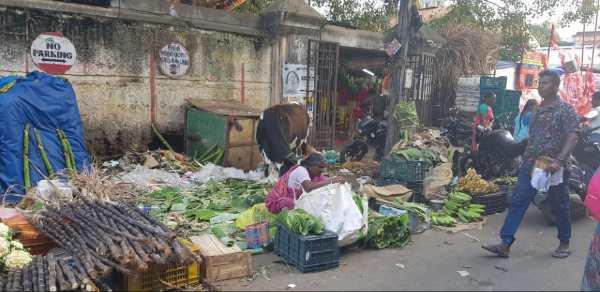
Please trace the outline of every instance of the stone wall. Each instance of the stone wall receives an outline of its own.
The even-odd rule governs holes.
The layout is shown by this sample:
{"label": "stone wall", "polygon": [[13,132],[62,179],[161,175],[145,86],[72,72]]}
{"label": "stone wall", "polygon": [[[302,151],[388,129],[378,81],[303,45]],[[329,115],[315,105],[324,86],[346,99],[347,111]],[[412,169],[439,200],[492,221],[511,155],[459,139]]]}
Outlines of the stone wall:
{"label": "stone wall", "polygon": [[[25,74],[36,69],[29,55],[30,42],[41,32],[60,31],[74,43],[78,54],[76,65],[64,76],[71,81],[76,92],[89,148],[95,154],[119,153],[134,145],[144,145],[150,142],[151,98],[153,91],[156,97],[156,122],[161,131],[168,134],[183,134],[185,98],[199,98],[213,100],[243,100],[247,104],[262,108],[268,106],[271,83],[271,46],[263,43],[255,36],[245,36],[233,33],[204,30],[191,25],[172,25],[83,14],[24,8],[4,7],[0,6],[0,76]],[[151,68],[151,58],[159,48],[171,41],[178,41],[186,47],[191,57],[191,67],[188,74],[178,79],[167,79],[157,71],[154,77]],[[153,90],[151,79],[156,83]]]}

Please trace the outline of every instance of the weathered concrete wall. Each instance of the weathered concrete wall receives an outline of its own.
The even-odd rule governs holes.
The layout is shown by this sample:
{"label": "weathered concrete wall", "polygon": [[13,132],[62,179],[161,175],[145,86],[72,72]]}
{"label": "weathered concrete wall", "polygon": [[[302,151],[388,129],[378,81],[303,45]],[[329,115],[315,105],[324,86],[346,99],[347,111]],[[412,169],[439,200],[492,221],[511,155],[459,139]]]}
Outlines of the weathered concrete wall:
{"label": "weathered concrete wall", "polygon": [[[157,72],[156,85],[156,120],[161,131],[169,133],[183,133],[185,98],[199,98],[215,100],[241,100],[243,94],[245,103],[259,107],[265,107],[269,101],[271,78],[271,46],[261,43],[257,37],[197,29],[186,26],[173,26],[113,18],[94,17],[84,14],[62,13],[31,9],[12,8],[0,9],[0,70],[0,75],[24,74],[35,69],[29,57],[29,44],[40,32],[53,31],[63,32],[76,46],[78,57],[76,65],[64,76],[71,81],[76,92],[89,146],[94,153],[101,154],[120,152],[133,145],[146,145],[150,139],[150,110],[151,82],[150,57],[163,45],[174,40],[183,44],[190,53],[192,65],[188,74],[179,79],[168,79]],[[26,24],[29,16],[30,29],[27,33]]]}

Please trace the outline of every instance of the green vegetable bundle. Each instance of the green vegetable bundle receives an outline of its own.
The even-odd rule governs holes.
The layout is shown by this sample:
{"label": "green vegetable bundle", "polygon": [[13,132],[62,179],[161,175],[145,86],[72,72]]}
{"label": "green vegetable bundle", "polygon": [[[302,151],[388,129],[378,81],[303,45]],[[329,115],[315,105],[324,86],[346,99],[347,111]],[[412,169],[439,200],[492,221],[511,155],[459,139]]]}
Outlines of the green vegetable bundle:
{"label": "green vegetable bundle", "polygon": [[469,223],[483,220],[482,219],[482,215],[485,210],[485,205],[472,204],[470,203],[472,198],[470,195],[459,192],[453,192],[448,197],[441,211],[433,213],[431,216],[432,225],[452,227],[456,225],[457,221],[456,219],[462,223]]}
{"label": "green vegetable bundle", "polygon": [[324,226],[320,220],[305,211],[301,209],[287,210],[289,209],[283,209],[277,216],[277,221],[284,226],[293,232],[300,234],[304,236],[311,234],[321,235],[324,231]]}
{"label": "green vegetable bundle", "polygon": [[408,139],[409,134],[413,132],[419,125],[419,120],[416,108],[416,105],[414,101],[399,101],[394,110],[394,117],[398,123],[398,127],[404,132],[404,138]]}
{"label": "green vegetable bundle", "polygon": [[365,245],[369,247],[378,249],[404,247],[410,239],[410,229],[408,216],[385,216],[369,217],[368,228],[367,234],[364,240]]}
{"label": "green vegetable bundle", "polygon": [[427,222],[429,218],[428,211],[428,209],[426,205],[419,203],[405,202],[400,199],[396,199],[396,201],[401,209],[405,210],[419,218],[420,222]]}

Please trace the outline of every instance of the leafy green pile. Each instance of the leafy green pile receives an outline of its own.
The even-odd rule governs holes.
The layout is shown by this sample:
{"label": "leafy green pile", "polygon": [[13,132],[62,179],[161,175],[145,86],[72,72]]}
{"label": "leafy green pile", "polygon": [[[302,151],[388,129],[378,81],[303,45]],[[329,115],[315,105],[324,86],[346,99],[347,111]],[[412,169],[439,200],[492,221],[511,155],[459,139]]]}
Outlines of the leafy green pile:
{"label": "leafy green pile", "polygon": [[409,147],[401,149],[395,150],[390,154],[395,157],[406,160],[413,161],[424,161],[427,167],[432,167],[438,164],[441,160],[440,155],[434,151],[429,149],[421,149],[414,147]]}
{"label": "leafy green pile", "polygon": [[147,194],[140,199],[139,204],[154,206],[150,212],[151,216],[158,218],[164,221],[170,216],[174,214],[180,217],[184,222],[178,222],[178,224],[208,222],[212,218],[222,213],[239,213],[258,203],[264,202],[267,194],[267,190],[270,186],[263,184],[250,181],[232,179],[222,182],[209,181],[208,183],[186,191],[176,187],[167,187]]}
{"label": "leafy green pile", "polygon": [[291,231],[305,236],[309,234],[314,234],[318,235],[324,233],[324,226],[320,220],[314,216],[301,209],[287,210],[289,209],[283,209],[277,216],[277,221]]}
{"label": "leafy green pile", "polygon": [[403,216],[370,216],[368,224],[369,228],[366,236],[363,243],[368,247],[378,249],[404,247],[410,239],[409,217],[405,215]]}
{"label": "leafy green pile", "polygon": [[416,105],[414,101],[399,101],[396,106],[394,110],[394,117],[398,123],[398,127],[404,134],[404,136],[407,140],[409,136],[419,125],[419,120],[416,108]]}

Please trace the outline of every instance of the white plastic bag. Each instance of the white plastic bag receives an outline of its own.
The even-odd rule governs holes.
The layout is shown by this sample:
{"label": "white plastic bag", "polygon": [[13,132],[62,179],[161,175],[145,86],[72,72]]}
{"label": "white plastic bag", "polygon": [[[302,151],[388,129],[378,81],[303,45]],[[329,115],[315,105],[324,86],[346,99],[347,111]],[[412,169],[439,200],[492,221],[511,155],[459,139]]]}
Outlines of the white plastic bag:
{"label": "white plastic bag", "polygon": [[541,192],[547,192],[551,186],[555,186],[561,184],[563,181],[563,167],[559,170],[552,174],[547,173],[545,170],[538,168],[534,168],[532,173],[531,180],[531,185],[537,190]]}
{"label": "white plastic bag", "polygon": [[360,238],[362,233],[366,231],[368,219],[368,210],[366,200],[363,198],[363,213],[359,208],[353,199],[351,190],[349,184],[332,184],[320,188],[308,193],[305,192],[296,202],[295,207],[302,209],[321,220],[327,230],[334,232],[338,235],[338,245],[343,246],[356,242]]}

